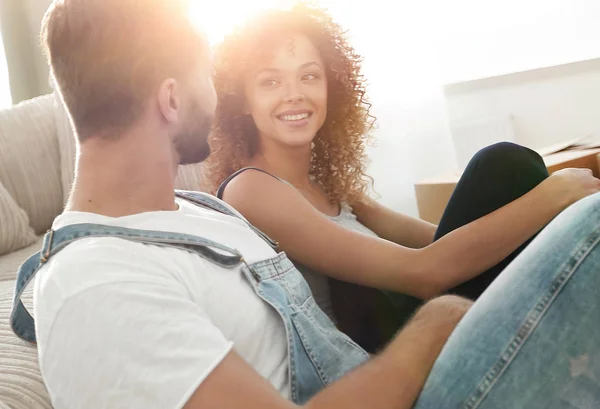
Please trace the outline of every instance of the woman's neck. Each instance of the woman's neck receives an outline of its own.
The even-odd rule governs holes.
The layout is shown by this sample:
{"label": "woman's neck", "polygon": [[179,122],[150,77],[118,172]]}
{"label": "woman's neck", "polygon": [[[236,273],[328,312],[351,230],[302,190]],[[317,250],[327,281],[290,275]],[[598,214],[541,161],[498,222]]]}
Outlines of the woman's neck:
{"label": "woman's neck", "polygon": [[340,213],[340,207],[338,203],[331,203],[324,190],[317,184],[311,180],[309,172],[310,168],[312,152],[311,145],[293,148],[287,147],[283,147],[272,144],[267,145],[262,143],[257,153],[251,160],[249,164],[266,171],[286,181],[291,184],[318,210],[322,213],[331,216],[338,216]]}
{"label": "woman's neck", "polygon": [[277,146],[273,144],[261,144],[257,154],[251,159],[250,164],[269,172],[278,177],[283,179],[297,187],[309,187],[311,183],[309,176],[311,157],[311,149],[310,145],[293,148]]}

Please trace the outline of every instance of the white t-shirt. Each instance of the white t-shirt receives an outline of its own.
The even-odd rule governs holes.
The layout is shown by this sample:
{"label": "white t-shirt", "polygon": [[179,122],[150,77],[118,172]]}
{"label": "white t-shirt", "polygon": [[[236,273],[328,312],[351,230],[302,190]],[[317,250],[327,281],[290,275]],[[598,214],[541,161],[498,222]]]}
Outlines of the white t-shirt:
{"label": "white t-shirt", "polygon": [[[34,309],[41,371],[55,409],[177,409],[183,407],[195,390],[232,348],[288,399],[289,389],[286,335],[284,325],[274,309],[261,300],[244,277],[240,267],[227,269],[205,260],[196,254],[174,248],[136,243],[114,238],[86,238],[72,243],[52,258],[38,273],[34,291]],[[55,220],[53,229],[76,223],[95,223],[139,229],[168,231],[199,235],[236,249],[251,263],[275,256],[275,251],[240,220],[195,206],[178,198],[179,211],[152,212],[117,218],[77,212],[66,212]]]}

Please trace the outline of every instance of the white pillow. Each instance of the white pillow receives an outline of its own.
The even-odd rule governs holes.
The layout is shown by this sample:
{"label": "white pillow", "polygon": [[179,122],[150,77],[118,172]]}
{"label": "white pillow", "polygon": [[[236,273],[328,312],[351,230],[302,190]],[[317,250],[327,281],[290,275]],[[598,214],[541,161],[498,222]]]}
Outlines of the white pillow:
{"label": "white pillow", "polygon": [[35,233],[30,226],[28,217],[24,210],[20,208],[9,193],[0,182],[0,255],[10,253],[21,248],[31,245],[36,239]]}
{"label": "white pillow", "polygon": [[28,215],[30,224],[36,233],[41,234],[49,229],[54,219],[62,210],[62,187],[60,179],[60,156],[58,147],[52,95],[47,95],[23,102],[8,109],[0,110],[0,181],[15,201]]}
{"label": "white pillow", "polygon": [[196,191],[206,191],[206,184],[204,180],[203,163],[191,165],[179,166],[179,170],[178,175],[175,181],[175,188],[178,189]]}

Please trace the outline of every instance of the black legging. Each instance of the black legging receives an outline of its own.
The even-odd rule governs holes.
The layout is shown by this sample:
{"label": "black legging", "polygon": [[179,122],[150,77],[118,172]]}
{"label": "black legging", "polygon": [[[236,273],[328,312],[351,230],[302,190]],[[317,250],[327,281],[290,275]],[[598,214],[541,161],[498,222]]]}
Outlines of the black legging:
{"label": "black legging", "polygon": [[[444,212],[434,238],[435,241],[452,231],[473,221],[493,212],[529,192],[549,176],[545,165],[540,155],[530,149],[512,143],[502,142],[485,148],[477,153],[470,161],[455,189]],[[448,292],[460,295],[472,299],[477,299],[490,284],[519,253],[532,241],[533,237],[520,246],[512,253],[498,264],[472,279]]]}
{"label": "black legging", "polygon": [[[511,143],[503,142],[488,147],[478,152],[471,160],[456,187],[445,210],[435,235],[434,241],[454,230],[488,214],[502,207],[527,193],[548,177],[547,169],[541,157],[535,152],[527,148]],[[369,289],[352,284],[331,280],[331,288],[333,308],[340,328],[369,352],[374,352],[387,342],[421,304],[423,301],[407,295]],[[489,270],[447,292],[473,299],[477,299],[510,262],[528,245],[532,237],[502,261]]]}

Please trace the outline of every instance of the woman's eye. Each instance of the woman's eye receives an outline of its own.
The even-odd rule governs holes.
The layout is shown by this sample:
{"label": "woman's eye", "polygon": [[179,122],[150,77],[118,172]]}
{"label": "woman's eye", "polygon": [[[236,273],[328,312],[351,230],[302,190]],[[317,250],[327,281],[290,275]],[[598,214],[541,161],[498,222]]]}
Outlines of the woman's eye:
{"label": "woman's eye", "polygon": [[312,74],[305,74],[302,78],[302,80],[313,80],[318,79],[318,76],[314,74],[310,73]]}
{"label": "woman's eye", "polygon": [[280,83],[276,80],[271,78],[261,81],[260,84],[261,86],[270,88],[275,87]]}

